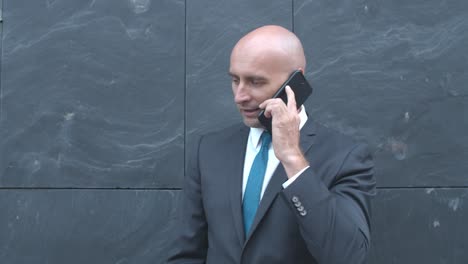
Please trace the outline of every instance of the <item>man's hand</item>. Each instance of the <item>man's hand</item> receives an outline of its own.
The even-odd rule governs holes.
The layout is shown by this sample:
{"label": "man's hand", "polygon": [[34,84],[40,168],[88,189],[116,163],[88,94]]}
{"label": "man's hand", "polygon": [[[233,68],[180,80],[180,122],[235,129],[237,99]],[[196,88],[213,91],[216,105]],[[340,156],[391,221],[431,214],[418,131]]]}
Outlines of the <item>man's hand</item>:
{"label": "man's hand", "polygon": [[272,118],[272,142],[276,157],[278,158],[284,167],[288,178],[292,177],[303,169],[310,165],[303,154],[299,144],[300,140],[300,132],[299,128],[300,124],[300,119],[297,108],[294,93],[291,88],[287,85],[286,90],[288,101],[287,105],[279,98],[265,100],[259,107],[265,110],[265,116],[268,118]]}

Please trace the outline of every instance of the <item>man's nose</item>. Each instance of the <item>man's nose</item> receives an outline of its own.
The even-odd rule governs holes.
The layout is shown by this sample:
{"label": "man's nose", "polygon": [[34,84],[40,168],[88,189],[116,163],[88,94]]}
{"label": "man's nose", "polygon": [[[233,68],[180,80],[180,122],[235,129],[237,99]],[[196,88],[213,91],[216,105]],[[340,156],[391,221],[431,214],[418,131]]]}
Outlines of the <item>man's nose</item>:
{"label": "man's nose", "polygon": [[245,85],[241,82],[235,91],[234,98],[235,96],[235,103],[239,104],[242,103],[246,102],[250,100],[250,96]]}

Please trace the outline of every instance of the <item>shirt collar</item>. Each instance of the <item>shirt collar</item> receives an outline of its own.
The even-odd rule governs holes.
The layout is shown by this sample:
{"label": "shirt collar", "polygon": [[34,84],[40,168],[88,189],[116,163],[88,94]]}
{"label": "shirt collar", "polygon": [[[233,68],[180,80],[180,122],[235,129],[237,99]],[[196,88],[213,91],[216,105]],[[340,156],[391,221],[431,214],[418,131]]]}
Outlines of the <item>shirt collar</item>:
{"label": "shirt collar", "polygon": [[[260,146],[259,145],[261,136],[264,131],[264,129],[262,128],[257,128],[251,127],[249,137],[251,146],[255,149]],[[302,105],[300,109],[301,109],[299,113],[300,121],[300,129],[302,129],[302,128],[308,119],[304,105]]]}

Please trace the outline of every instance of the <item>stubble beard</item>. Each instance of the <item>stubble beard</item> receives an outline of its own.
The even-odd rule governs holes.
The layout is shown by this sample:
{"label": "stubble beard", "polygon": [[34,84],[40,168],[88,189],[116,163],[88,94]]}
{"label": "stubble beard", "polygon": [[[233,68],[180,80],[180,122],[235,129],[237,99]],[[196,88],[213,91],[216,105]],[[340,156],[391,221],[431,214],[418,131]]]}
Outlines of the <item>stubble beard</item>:
{"label": "stubble beard", "polygon": [[260,123],[258,119],[254,119],[248,118],[243,117],[243,123],[247,126],[251,128],[261,128],[263,127],[261,123]]}

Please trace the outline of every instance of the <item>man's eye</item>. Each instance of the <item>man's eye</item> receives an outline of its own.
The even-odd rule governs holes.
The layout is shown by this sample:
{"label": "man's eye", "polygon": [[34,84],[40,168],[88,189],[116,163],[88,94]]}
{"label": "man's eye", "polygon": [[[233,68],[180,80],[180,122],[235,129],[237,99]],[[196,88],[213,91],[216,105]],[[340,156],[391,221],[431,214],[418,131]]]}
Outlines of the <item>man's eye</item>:
{"label": "man's eye", "polygon": [[237,79],[232,79],[232,81],[234,84],[238,84],[239,82],[239,80]]}
{"label": "man's eye", "polygon": [[252,85],[257,86],[261,86],[264,82],[259,80],[253,80],[252,83]]}

